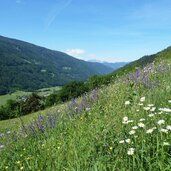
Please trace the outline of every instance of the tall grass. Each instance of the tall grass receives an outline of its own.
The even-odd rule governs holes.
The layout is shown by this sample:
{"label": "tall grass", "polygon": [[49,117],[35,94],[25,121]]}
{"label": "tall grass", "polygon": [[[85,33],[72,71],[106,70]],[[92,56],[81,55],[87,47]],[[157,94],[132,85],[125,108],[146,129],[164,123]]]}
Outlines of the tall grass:
{"label": "tall grass", "polygon": [[[12,135],[12,132],[1,136],[0,144],[5,146],[0,146],[0,170],[45,170],[54,171],[58,170],[75,171],[88,171],[92,170],[97,171],[112,171],[139,170],[144,171],[149,170],[153,171],[164,170],[171,170],[171,119],[170,115],[171,101],[171,66],[163,62],[162,64],[150,65],[144,69],[118,79],[110,85],[95,92],[78,100],[72,101],[67,109],[62,113],[53,126],[47,126],[42,129],[35,126],[41,122],[45,126],[47,122],[50,123],[47,116],[42,122],[39,117],[33,124],[36,132],[36,137],[33,132],[18,132]],[[25,125],[29,131],[29,125]]]}

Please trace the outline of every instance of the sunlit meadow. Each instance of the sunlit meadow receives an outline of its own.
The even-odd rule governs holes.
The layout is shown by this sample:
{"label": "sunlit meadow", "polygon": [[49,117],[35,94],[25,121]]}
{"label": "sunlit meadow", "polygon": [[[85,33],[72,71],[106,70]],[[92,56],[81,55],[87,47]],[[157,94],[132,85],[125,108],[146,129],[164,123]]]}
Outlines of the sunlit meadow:
{"label": "sunlit meadow", "polygon": [[136,67],[136,72],[130,74],[114,80],[109,86],[94,90],[90,93],[85,95],[66,104],[65,110],[47,113],[47,116],[40,116],[32,122],[28,124],[22,124],[21,128],[14,132],[11,130],[0,132],[0,170],[31,170],[29,171],[45,170],[54,171],[58,170],[69,171],[75,170],[80,171],[101,170],[99,171],[111,170],[115,171],[136,170],[144,171],[149,170],[153,171],[164,170],[171,170],[171,80],[171,68],[169,63],[165,61],[161,63],[153,63],[147,66],[142,70]]}

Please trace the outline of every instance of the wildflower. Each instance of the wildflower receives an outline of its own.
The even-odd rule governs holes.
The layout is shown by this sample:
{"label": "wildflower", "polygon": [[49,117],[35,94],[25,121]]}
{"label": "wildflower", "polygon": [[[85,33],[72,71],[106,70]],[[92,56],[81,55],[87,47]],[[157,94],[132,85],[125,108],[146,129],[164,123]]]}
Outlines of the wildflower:
{"label": "wildflower", "polygon": [[108,148],[111,150],[114,148],[112,147]]}
{"label": "wildflower", "polygon": [[128,117],[124,117],[123,120],[124,121],[128,121]]}
{"label": "wildflower", "polygon": [[143,109],[147,111],[150,110],[150,107],[144,107]]}
{"label": "wildflower", "polygon": [[154,114],[150,114],[147,116],[152,117],[154,116]]}
{"label": "wildflower", "polygon": [[153,104],[148,104],[148,107],[153,107],[155,105]]}
{"label": "wildflower", "polygon": [[158,113],[160,115],[164,112],[162,111]]}
{"label": "wildflower", "polygon": [[20,170],[23,170],[25,168],[22,166],[21,165]]}
{"label": "wildflower", "polygon": [[124,124],[128,124],[128,117],[124,117],[123,120],[122,124],[123,123]]}
{"label": "wildflower", "polygon": [[168,130],[163,128],[162,127],[161,132],[166,133],[168,133]]}
{"label": "wildflower", "polygon": [[134,120],[129,120],[126,122],[130,123],[134,122]]}
{"label": "wildflower", "polygon": [[149,110],[152,112],[154,112],[156,109],[156,107],[153,107]]}
{"label": "wildflower", "polygon": [[130,101],[125,101],[125,105],[130,105],[131,104]]}
{"label": "wildflower", "polygon": [[171,100],[168,100],[169,103],[171,103]]}
{"label": "wildflower", "polygon": [[86,111],[89,111],[91,109],[88,107],[87,106]]}
{"label": "wildflower", "polygon": [[128,124],[128,121],[124,121],[121,123],[125,124]]}
{"label": "wildflower", "polygon": [[134,130],[138,129],[138,126],[133,126],[132,129]]}
{"label": "wildflower", "polygon": [[135,149],[133,148],[129,148],[127,154],[132,156],[133,154],[134,156]]}
{"label": "wildflower", "polygon": [[130,139],[126,139],[125,142],[129,144],[131,141]]}
{"label": "wildflower", "polygon": [[143,106],[143,103],[140,103],[137,105],[142,106]]}
{"label": "wildflower", "polygon": [[19,164],[22,162],[18,161],[15,163]]}
{"label": "wildflower", "polygon": [[4,148],[5,146],[0,144],[0,149]]}
{"label": "wildflower", "polygon": [[141,128],[145,127],[145,124],[140,122],[139,124],[138,122],[138,126]]}
{"label": "wildflower", "polygon": [[167,108],[159,108],[160,111],[167,112],[171,112],[171,109]]}
{"label": "wildflower", "polygon": [[167,142],[163,142],[164,147],[165,146],[169,146],[170,144]]}
{"label": "wildflower", "polygon": [[131,135],[135,134],[135,130],[132,130],[128,133]]}
{"label": "wildflower", "polygon": [[138,109],[135,111],[139,112],[141,110]]}
{"label": "wildflower", "polygon": [[145,97],[141,97],[140,100],[140,102],[144,102],[145,101]]}
{"label": "wildflower", "polygon": [[124,140],[119,141],[120,144],[123,144],[124,142]]}
{"label": "wildflower", "polygon": [[150,134],[154,131],[153,128],[151,129],[149,129],[145,132],[148,134]]}
{"label": "wildflower", "polygon": [[12,131],[7,131],[7,134],[10,134],[11,132]]}
{"label": "wildflower", "polygon": [[5,169],[8,169],[8,166],[6,166]]}
{"label": "wildflower", "polygon": [[151,128],[154,130],[155,130],[158,128],[156,127]]}
{"label": "wildflower", "polygon": [[168,125],[166,128],[171,131],[171,125]]}
{"label": "wildflower", "polygon": [[146,119],[142,118],[139,120],[140,122],[145,121],[145,120]]}
{"label": "wildflower", "polygon": [[156,123],[159,125],[164,124],[166,122],[164,120],[160,120]]}

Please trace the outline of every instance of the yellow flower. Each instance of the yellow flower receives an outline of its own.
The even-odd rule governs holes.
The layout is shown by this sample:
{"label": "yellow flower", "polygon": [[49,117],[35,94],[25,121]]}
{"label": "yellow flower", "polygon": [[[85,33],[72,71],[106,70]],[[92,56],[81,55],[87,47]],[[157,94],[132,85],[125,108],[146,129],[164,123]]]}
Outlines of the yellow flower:
{"label": "yellow flower", "polygon": [[15,163],[19,164],[22,162],[18,161]]}
{"label": "yellow flower", "polygon": [[22,166],[21,165],[20,170],[23,170],[25,168]]}

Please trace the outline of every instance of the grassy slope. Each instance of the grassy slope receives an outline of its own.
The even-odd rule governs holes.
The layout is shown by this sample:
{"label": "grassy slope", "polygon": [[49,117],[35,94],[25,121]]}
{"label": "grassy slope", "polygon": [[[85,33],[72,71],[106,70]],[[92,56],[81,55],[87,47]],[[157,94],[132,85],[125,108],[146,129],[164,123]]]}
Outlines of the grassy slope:
{"label": "grassy slope", "polygon": [[[29,123],[35,119],[40,115],[44,116],[48,113],[54,113],[59,110],[64,110],[65,106],[66,105],[63,104],[59,105],[45,109],[45,110],[40,111],[30,114],[26,115],[21,117],[23,122],[25,123],[23,124],[27,124]],[[13,119],[12,119],[0,121],[0,134],[8,131],[9,130],[13,130],[11,131],[18,130],[20,127],[21,129],[21,123],[20,118],[15,118]]]}
{"label": "grassy slope", "polygon": [[[170,148],[171,140],[171,132],[165,133],[161,132],[161,128],[166,128],[166,126],[171,124],[171,120],[170,115],[165,113],[165,112],[161,115],[157,108],[164,107],[171,108],[171,104],[167,102],[171,97],[171,74],[170,76],[171,69],[170,67],[161,72],[162,70],[157,69],[157,73],[153,72],[151,78],[153,86],[152,88],[145,87],[142,85],[136,85],[132,82],[128,83],[121,79],[118,80],[107,87],[102,88],[99,93],[99,100],[92,105],[90,110],[86,111],[74,118],[70,119],[66,117],[64,118],[65,122],[61,122],[53,129],[47,131],[43,134],[39,136],[38,140],[34,138],[29,137],[20,140],[16,143],[9,144],[7,149],[2,150],[0,157],[1,163],[0,168],[10,170],[36,170],[82,170],[86,171],[91,170],[142,170],[170,170],[171,168]],[[129,133],[132,129],[132,126],[137,126],[141,118],[144,118],[145,128],[137,128],[135,135],[129,135]],[[148,104],[154,104],[157,109],[155,112],[150,112],[143,109],[143,106],[148,106]],[[134,122],[125,125],[122,122],[122,118],[126,116]],[[138,105],[142,96],[147,97],[142,107]],[[135,152],[133,156],[129,156],[127,153],[130,148],[134,148]],[[129,138],[131,139],[131,143],[120,144],[119,141],[124,140]],[[156,126],[152,134],[147,134],[146,131]],[[163,125],[158,125],[157,122],[162,119],[166,120]],[[124,102],[128,100],[132,103],[126,107]],[[168,142],[169,146],[164,146],[164,142]],[[150,118],[149,114],[156,114]]]}

